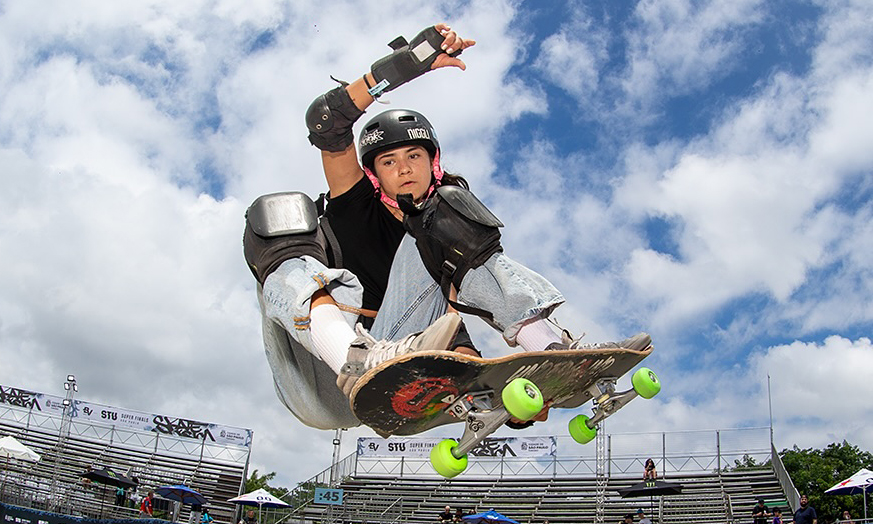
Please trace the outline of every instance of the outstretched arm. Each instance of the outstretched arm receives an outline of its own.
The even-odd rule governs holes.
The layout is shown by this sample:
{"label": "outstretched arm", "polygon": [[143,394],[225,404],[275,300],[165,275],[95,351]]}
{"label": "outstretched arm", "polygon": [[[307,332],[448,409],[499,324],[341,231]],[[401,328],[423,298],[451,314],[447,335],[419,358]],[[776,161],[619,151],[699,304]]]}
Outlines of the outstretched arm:
{"label": "outstretched arm", "polygon": [[377,60],[363,77],[347,85],[341,86],[317,98],[309,108],[306,119],[310,132],[310,141],[322,151],[322,162],[330,193],[334,197],[346,192],[365,175],[358,162],[352,131],[353,124],[377,97],[431,70],[448,67],[466,68],[465,63],[457,57],[462,50],[475,45],[475,41],[462,38],[446,24],[441,23],[425,29],[408,44],[402,37],[389,44],[394,50],[391,54]]}

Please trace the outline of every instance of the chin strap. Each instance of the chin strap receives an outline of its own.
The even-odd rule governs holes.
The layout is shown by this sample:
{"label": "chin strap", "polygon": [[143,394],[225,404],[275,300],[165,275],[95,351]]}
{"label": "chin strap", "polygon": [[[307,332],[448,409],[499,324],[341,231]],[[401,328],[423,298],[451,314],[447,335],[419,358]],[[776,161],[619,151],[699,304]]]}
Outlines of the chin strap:
{"label": "chin strap", "polygon": [[[374,196],[378,196],[383,203],[395,208],[401,209],[397,201],[387,196],[381,189],[379,181],[375,174],[368,167],[363,167],[364,172],[374,186],[375,190]],[[435,182],[429,188],[423,200],[429,198],[435,189],[440,186],[444,173],[440,165],[440,151],[437,150],[432,163],[432,171]]]}

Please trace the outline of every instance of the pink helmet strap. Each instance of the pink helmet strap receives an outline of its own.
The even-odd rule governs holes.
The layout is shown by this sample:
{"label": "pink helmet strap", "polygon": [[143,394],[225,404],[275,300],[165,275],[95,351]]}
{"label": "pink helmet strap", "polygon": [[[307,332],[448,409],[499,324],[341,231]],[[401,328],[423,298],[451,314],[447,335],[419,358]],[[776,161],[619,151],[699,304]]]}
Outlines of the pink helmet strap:
{"label": "pink helmet strap", "polygon": [[[368,167],[363,167],[364,172],[375,188],[375,195],[380,195],[380,200],[390,206],[399,209],[399,204],[394,200],[381,191],[381,187],[377,177]],[[432,162],[432,171],[435,181],[429,188],[425,198],[430,197],[434,190],[441,185],[441,181],[444,175],[444,173],[440,165],[440,151],[437,149]]]}

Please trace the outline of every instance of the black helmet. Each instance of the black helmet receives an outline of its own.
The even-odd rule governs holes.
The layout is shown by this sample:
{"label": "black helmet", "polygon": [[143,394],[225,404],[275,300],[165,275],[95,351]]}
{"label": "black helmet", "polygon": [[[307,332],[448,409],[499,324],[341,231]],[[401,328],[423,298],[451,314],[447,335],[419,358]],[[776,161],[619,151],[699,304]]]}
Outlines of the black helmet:
{"label": "black helmet", "polygon": [[379,114],[370,120],[362,130],[358,143],[362,166],[372,170],[375,157],[381,151],[407,144],[415,144],[423,146],[433,158],[439,149],[439,143],[433,127],[425,117],[416,111],[401,109],[392,109]]}

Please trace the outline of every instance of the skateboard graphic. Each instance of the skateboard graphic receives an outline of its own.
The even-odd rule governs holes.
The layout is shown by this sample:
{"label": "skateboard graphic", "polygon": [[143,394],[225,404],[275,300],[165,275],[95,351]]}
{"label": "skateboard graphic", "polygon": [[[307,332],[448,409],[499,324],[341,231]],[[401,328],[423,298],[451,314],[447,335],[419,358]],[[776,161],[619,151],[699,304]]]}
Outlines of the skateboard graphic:
{"label": "skateboard graphic", "polygon": [[575,441],[584,444],[595,438],[597,424],[638,396],[650,399],[660,391],[660,381],[649,368],[641,368],[632,375],[632,390],[615,392],[615,382],[653,352],[651,346],[642,351],[618,348],[590,350],[571,350],[523,352],[492,359],[479,358],[448,351],[422,351],[401,356],[383,363],[365,373],[357,382],[351,396],[351,407],[358,419],[382,437],[393,435],[414,435],[445,424],[464,422],[466,427],[460,440],[446,439],[434,446],[430,456],[432,466],[442,476],[452,478],[467,468],[467,453],[511,418],[530,420],[546,406],[554,408],[575,408],[595,399],[594,416],[578,415],[569,423],[569,432]]}

